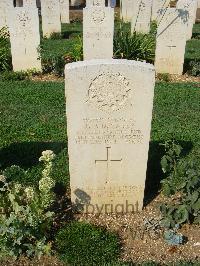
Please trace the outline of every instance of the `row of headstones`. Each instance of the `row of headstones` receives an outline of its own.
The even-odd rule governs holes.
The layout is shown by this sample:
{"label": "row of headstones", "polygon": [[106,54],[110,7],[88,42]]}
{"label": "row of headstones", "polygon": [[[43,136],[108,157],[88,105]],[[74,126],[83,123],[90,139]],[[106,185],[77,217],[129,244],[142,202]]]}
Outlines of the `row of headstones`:
{"label": "row of headstones", "polygon": [[[184,56],[186,41],[192,35],[192,27],[195,19],[195,15],[197,4],[197,0],[179,0],[177,5],[179,9],[171,8],[160,9],[159,14],[158,31],[156,45],[156,56],[155,65],[158,73],[182,74],[183,68]],[[10,20],[9,25],[13,63],[13,70],[25,70],[34,68],[40,70],[41,68],[41,62],[38,58],[38,54],[37,50],[40,43],[39,22],[38,13],[35,0],[24,0],[24,6],[20,8],[9,8]],[[105,0],[87,0],[87,6],[83,11],[83,38],[84,60],[95,59],[109,59],[113,57],[113,44],[114,22],[114,9],[109,7],[105,7]],[[42,8],[42,20],[43,36],[49,36],[53,32],[61,32],[60,11],[63,11],[65,17],[67,13],[67,22],[69,17],[69,0],[60,0],[60,2],[53,0],[41,0]],[[147,20],[147,14],[150,14],[151,1],[147,0],[135,0],[134,5],[138,8],[131,8],[138,11],[132,15],[132,20],[139,24],[150,24],[150,18]],[[122,9],[124,11],[125,0],[123,0]],[[143,23],[137,18],[144,18]],[[6,0],[1,0],[1,5]],[[131,6],[127,6],[128,11]],[[136,4],[140,1],[140,5]],[[143,15],[138,15],[139,12]]]}
{"label": "row of headstones", "polygon": [[[136,0],[134,1],[126,0],[121,1],[121,17],[125,22],[130,21],[132,22],[132,32],[136,31],[137,32],[148,33],[150,29],[150,22],[152,19],[157,21],[158,26],[156,40],[156,50],[155,63],[156,71],[159,73],[182,74],[183,68],[186,41],[191,38],[192,34],[193,25],[195,22],[197,6],[197,0],[179,0],[176,8],[169,8],[170,0]],[[87,6],[83,12],[83,36],[84,58],[85,59],[101,58],[108,59],[113,57],[113,44],[114,22],[114,14],[113,9],[105,6],[104,1],[97,1],[99,5]]]}
{"label": "row of headstones", "polygon": [[[33,69],[40,71],[41,69],[41,61],[38,55],[38,50],[40,43],[39,20],[38,10],[36,4],[36,0],[23,0],[23,5],[19,7],[14,7],[12,0],[0,0],[0,12],[1,16],[0,27],[1,28],[8,26],[10,34],[11,49],[13,70],[18,71],[24,70]],[[61,22],[65,23],[69,23],[69,0],[62,0],[58,1],[54,0],[41,0],[42,22],[42,26],[43,36],[48,37],[54,32],[61,33]]]}

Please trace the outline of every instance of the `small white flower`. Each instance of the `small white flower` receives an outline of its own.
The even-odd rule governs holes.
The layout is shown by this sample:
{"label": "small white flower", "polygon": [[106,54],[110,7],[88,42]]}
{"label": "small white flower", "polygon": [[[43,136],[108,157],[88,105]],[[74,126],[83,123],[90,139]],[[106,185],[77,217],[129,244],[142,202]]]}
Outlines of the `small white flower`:
{"label": "small white flower", "polygon": [[34,197],[34,189],[31,187],[27,187],[25,190],[26,196],[28,200],[32,200]]}
{"label": "small white flower", "polygon": [[19,193],[22,187],[21,184],[17,183],[14,185],[15,192],[18,193]]}
{"label": "small white flower", "polygon": [[6,177],[4,175],[0,175],[0,182],[1,182],[5,183],[6,181]]}
{"label": "small white flower", "polygon": [[55,156],[54,152],[50,150],[45,150],[47,151],[43,151],[42,154],[42,155],[39,159],[39,161],[50,162],[55,158]]}
{"label": "small white flower", "polygon": [[42,191],[50,191],[50,189],[52,189],[55,185],[55,183],[53,179],[48,177],[46,177],[42,178],[39,182],[39,190]]}

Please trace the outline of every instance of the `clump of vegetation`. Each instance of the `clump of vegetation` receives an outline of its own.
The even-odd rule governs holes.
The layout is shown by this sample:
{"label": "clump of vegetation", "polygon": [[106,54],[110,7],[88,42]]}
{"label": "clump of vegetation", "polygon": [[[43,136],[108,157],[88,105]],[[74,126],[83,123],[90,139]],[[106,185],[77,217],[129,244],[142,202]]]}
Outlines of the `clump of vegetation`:
{"label": "clump of vegetation", "polygon": [[170,77],[169,73],[159,73],[158,72],[157,77],[159,81],[170,82]]}
{"label": "clump of vegetation", "polygon": [[55,184],[50,176],[52,169],[52,162],[55,156],[52,151],[44,151],[39,160],[44,164],[44,168],[42,172],[42,176],[38,184],[37,188],[30,186],[27,187],[12,181],[13,175],[17,174],[17,179],[19,174],[25,175],[25,171],[21,170],[17,166],[13,166],[6,170],[0,177],[0,258],[12,257],[16,258],[21,255],[25,255],[29,257],[35,256],[39,257],[44,254],[50,254],[51,250],[51,245],[48,241],[48,231],[52,225],[54,212],[50,211],[50,207],[54,201],[54,194],[52,190]]}
{"label": "clump of vegetation", "polygon": [[119,240],[116,234],[106,231],[105,229],[99,228],[87,223],[77,222],[72,222],[60,230],[57,235],[56,240],[56,246],[59,253],[62,259],[67,263],[75,265],[101,265],[112,262],[116,262],[120,253],[120,249]]}
{"label": "clump of vegetation", "polygon": [[123,59],[135,60],[144,61],[151,63],[154,61],[155,53],[155,36],[154,36],[150,34],[144,34],[133,32],[131,35],[130,28],[125,27],[122,23],[120,30],[119,28],[119,30],[115,32],[114,39],[114,58]]}
{"label": "clump of vegetation", "polygon": [[188,73],[193,76],[200,76],[200,60],[192,60],[189,62],[189,66],[188,69],[189,67]]}
{"label": "clump of vegetation", "polygon": [[199,161],[197,157],[193,158],[181,159],[181,155],[182,147],[178,144],[173,141],[169,141],[165,143],[165,149],[166,153],[163,157],[161,161],[162,170],[166,174],[166,178],[162,182],[162,190],[163,194],[169,197],[174,196],[174,200],[170,203],[161,205],[160,209],[163,216],[162,223],[165,227],[169,228],[173,228],[177,225],[181,225],[186,222],[191,223],[200,223],[200,176]]}
{"label": "clump of vegetation", "polygon": [[11,70],[12,68],[12,62],[11,51],[10,47],[9,36],[8,32],[6,28],[2,28],[1,30],[0,28],[0,72],[3,71]]}
{"label": "clump of vegetation", "polygon": [[0,78],[1,81],[17,81],[30,80],[31,78],[31,77],[41,74],[41,73],[34,69],[29,69],[31,70],[23,71],[14,71],[16,72],[10,71],[5,71],[1,73]]}
{"label": "clump of vegetation", "polygon": [[81,36],[79,36],[75,39],[77,40],[73,47],[73,49],[71,53],[70,54],[70,55],[72,59],[72,61],[82,61],[83,59],[83,40]]}

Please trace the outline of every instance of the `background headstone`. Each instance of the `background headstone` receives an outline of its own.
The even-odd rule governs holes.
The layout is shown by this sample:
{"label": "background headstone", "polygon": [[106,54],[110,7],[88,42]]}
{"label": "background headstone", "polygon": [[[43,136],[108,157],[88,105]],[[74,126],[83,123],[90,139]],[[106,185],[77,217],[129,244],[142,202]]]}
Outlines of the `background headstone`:
{"label": "background headstone", "polygon": [[134,6],[134,1],[132,0],[121,0],[120,3],[120,18],[125,22],[131,22],[133,16]]}
{"label": "background headstone", "polygon": [[0,29],[5,28],[3,27],[8,27],[8,22],[9,10],[14,7],[13,6],[12,0],[0,0]]}
{"label": "background headstone", "polygon": [[60,6],[61,18],[61,22],[64,23],[70,23],[69,14],[69,0],[60,0]]}
{"label": "background headstone", "polygon": [[134,6],[133,15],[131,23],[131,31],[134,32],[134,31],[144,33],[149,33],[150,29],[151,12],[152,8],[152,1],[150,0],[135,0],[134,2]]}
{"label": "background headstone", "polygon": [[111,59],[113,56],[113,45],[114,23],[114,9],[109,7],[97,6],[91,6],[83,9],[83,48],[84,60],[95,59]]}
{"label": "background headstone", "polygon": [[129,60],[92,60],[68,64],[66,65],[65,74],[66,78],[68,146],[71,190],[71,199],[74,204],[84,205],[84,212],[130,212],[142,209],[143,203],[146,174],[152,114],[155,74],[153,65]]}
{"label": "background headstone", "polygon": [[86,5],[87,7],[94,6],[103,6],[104,8],[105,4],[105,0],[86,0]]}
{"label": "background headstone", "polygon": [[156,47],[155,66],[157,73],[162,73],[179,74],[181,75],[183,71],[183,67],[185,50],[186,42],[186,35],[188,16],[188,12],[181,9],[171,8],[166,9],[168,10],[163,10],[164,14],[160,23],[157,30],[156,43]]}
{"label": "background headstone", "polygon": [[40,42],[39,23],[38,11],[37,8],[21,7],[16,7],[11,10],[10,18],[9,22],[10,40],[11,44],[12,62],[14,71],[19,71],[23,70],[25,71],[31,69],[41,70],[41,62],[39,58],[38,51],[39,46]]}
{"label": "background headstone", "polygon": [[50,37],[52,33],[60,33],[61,31],[60,12],[60,4],[58,0],[41,0],[41,6],[42,22],[42,26],[43,36],[48,37]]}
{"label": "background headstone", "polygon": [[186,38],[187,40],[191,39],[192,35],[193,28],[193,24],[195,23],[196,18],[197,4],[197,0],[179,0],[177,3],[177,7],[178,9],[182,9],[187,10],[189,14],[187,30],[186,34]]}
{"label": "background headstone", "polygon": [[159,11],[160,9],[164,9],[170,6],[170,0],[153,0],[152,5],[152,13],[151,20],[159,21]]}
{"label": "background headstone", "polygon": [[197,6],[196,19],[197,22],[200,22],[200,0],[197,1]]}
{"label": "background headstone", "polygon": [[23,0],[23,7],[24,7],[28,6],[32,8],[33,7],[37,7],[36,4],[36,0]]}

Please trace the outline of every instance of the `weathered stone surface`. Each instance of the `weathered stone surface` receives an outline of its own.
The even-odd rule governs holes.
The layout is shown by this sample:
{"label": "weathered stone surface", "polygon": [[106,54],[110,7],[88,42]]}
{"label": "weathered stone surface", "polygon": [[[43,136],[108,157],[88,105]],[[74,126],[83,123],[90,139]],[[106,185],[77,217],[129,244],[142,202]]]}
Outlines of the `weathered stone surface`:
{"label": "weathered stone surface", "polygon": [[186,38],[187,40],[191,39],[192,35],[193,25],[195,23],[197,7],[197,0],[179,0],[177,3],[177,7],[178,9],[182,9],[188,11],[189,16],[188,18],[187,27]]}
{"label": "weathered stone surface", "polygon": [[154,21],[152,20],[159,21],[160,19],[160,15],[159,11],[160,9],[164,9],[168,7],[169,7],[170,3],[170,0],[153,0],[152,7],[152,13],[151,20]]}
{"label": "weathered stone surface", "polygon": [[41,70],[41,62],[39,58],[38,60],[39,55],[38,54],[38,50],[40,42],[39,25],[39,21],[38,12],[37,8],[21,7],[16,7],[11,10],[10,18],[9,23],[10,38],[11,44],[12,62],[14,71],[18,71],[32,69]]}
{"label": "weathered stone surface", "polygon": [[5,28],[3,27],[8,27],[8,21],[9,11],[13,6],[12,1],[10,0],[0,0],[0,29]]}
{"label": "weathered stone surface", "polygon": [[150,29],[151,12],[152,8],[152,1],[150,0],[135,0],[134,2],[134,6],[133,15],[131,23],[131,31],[134,32],[134,31],[144,33],[149,33]]}
{"label": "weathered stone surface", "polygon": [[60,0],[60,6],[61,18],[61,22],[64,23],[70,23],[69,14],[69,0]]}
{"label": "weathered stone surface", "polygon": [[84,60],[95,59],[111,59],[113,55],[113,45],[114,23],[114,12],[113,8],[108,7],[96,6],[86,7],[83,11],[83,46]]}
{"label": "weathered stone surface", "polygon": [[181,9],[169,8],[167,10],[163,10],[163,14],[164,14],[157,30],[156,46],[155,69],[159,73],[182,74],[183,70],[184,56],[185,52],[186,40],[186,35],[188,16],[188,12]]}
{"label": "weathered stone surface", "polygon": [[65,74],[66,79],[67,117],[68,143],[71,195],[72,202],[80,207],[86,212],[130,212],[142,209],[144,192],[150,135],[155,77],[154,67],[149,64],[128,60],[91,60],[66,65]]}
{"label": "weathered stone surface", "polygon": [[94,6],[101,6],[105,7],[105,0],[86,0],[86,5],[87,7]]}
{"label": "weathered stone surface", "polygon": [[134,8],[134,1],[132,0],[121,0],[120,3],[120,18],[125,22],[131,22],[133,16]]}
{"label": "weathered stone surface", "polygon": [[41,4],[42,22],[42,26],[43,36],[48,37],[50,37],[52,33],[60,33],[61,31],[60,12],[60,4],[58,0],[41,0]]}
{"label": "weathered stone surface", "polygon": [[37,7],[36,4],[36,0],[23,0],[23,7],[27,7],[26,6],[28,7],[35,8]]}
{"label": "weathered stone surface", "polygon": [[197,1],[197,6],[196,19],[197,22],[200,22],[200,0]]}

